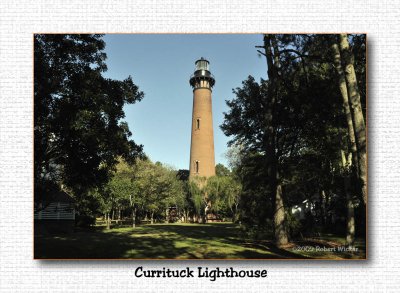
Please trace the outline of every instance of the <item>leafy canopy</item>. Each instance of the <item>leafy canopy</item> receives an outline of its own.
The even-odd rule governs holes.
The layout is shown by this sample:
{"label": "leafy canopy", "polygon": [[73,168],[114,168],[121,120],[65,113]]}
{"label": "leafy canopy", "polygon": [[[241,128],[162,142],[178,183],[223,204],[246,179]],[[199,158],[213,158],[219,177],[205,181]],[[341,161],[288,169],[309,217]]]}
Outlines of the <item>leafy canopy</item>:
{"label": "leafy canopy", "polygon": [[76,195],[82,195],[90,189],[107,183],[120,155],[130,163],[142,153],[142,146],[138,145],[130,138],[132,134],[129,129],[127,123],[122,121],[125,116],[123,108],[125,104],[132,104],[141,100],[144,95],[133,82],[131,76],[122,81],[105,78],[101,74],[107,70],[105,62],[107,56],[104,52],[105,44],[101,35],[93,34],[77,34],[71,35],[55,34],[35,34],[34,39],[34,145],[35,199],[39,199],[51,189],[56,188],[62,184]]}

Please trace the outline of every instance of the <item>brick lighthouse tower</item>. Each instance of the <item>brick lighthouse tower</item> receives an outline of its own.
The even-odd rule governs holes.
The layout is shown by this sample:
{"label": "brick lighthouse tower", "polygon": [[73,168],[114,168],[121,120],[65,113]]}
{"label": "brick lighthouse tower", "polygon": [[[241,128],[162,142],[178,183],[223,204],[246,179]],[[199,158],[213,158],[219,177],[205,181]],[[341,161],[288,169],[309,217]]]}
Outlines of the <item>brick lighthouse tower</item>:
{"label": "brick lighthouse tower", "polygon": [[215,167],[214,146],[212,112],[212,96],[211,98],[212,88],[215,83],[214,77],[209,70],[209,62],[202,57],[202,58],[195,62],[195,72],[190,78],[190,84],[193,88],[193,105],[192,120],[191,141],[191,145],[189,174],[189,178],[192,178],[196,176],[205,177],[209,177],[215,175]]}

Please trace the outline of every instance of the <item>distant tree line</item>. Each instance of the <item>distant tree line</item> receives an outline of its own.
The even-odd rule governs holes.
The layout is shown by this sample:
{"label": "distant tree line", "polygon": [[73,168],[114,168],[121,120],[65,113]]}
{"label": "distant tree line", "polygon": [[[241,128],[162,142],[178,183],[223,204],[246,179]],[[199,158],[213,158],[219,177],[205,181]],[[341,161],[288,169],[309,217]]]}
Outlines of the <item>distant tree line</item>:
{"label": "distant tree line", "polygon": [[[133,164],[128,164],[124,160],[120,161],[112,178],[108,183],[90,193],[90,199],[91,209],[88,208],[86,214],[92,213],[93,217],[102,215],[109,229],[112,221],[128,221],[134,228],[139,222],[148,221],[151,225],[155,222],[192,222],[201,223],[206,222],[206,216],[211,213],[217,216],[222,220],[236,220],[238,216],[238,209],[240,186],[230,175],[230,171],[221,164],[217,165],[218,175],[211,177],[207,180],[200,177],[189,181],[187,176],[181,174],[188,174],[188,170],[175,170],[158,162],[154,163],[147,159],[139,159]],[[94,209],[92,203],[97,203]]]}

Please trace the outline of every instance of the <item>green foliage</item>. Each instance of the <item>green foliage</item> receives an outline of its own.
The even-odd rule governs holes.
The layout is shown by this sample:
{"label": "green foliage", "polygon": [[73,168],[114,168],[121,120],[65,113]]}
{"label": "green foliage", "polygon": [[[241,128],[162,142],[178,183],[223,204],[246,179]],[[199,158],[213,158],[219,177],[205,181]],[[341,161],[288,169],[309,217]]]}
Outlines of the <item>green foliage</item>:
{"label": "green foliage", "polygon": [[293,239],[298,238],[301,236],[301,232],[303,228],[300,220],[291,214],[293,213],[288,212],[287,215],[287,225],[289,232],[290,237]]}
{"label": "green foliage", "polygon": [[238,217],[237,212],[240,198],[241,188],[240,183],[235,180],[232,176],[214,176],[207,179],[205,190],[207,196],[207,200],[211,207],[212,212],[221,216],[231,218],[234,222]]}
{"label": "green foliage", "polygon": [[79,198],[93,188],[98,188],[108,181],[117,162],[119,156],[131,162],[141,153],[142,147],[137,145],[130,139],[131,133],[126,123],[121,121],[125,115],[123,109],[124,105],[138,102],[143,98],[143,94],[133,82],[130,76],[122,81],[105,78],[101,75],[107,68],[105,63],[106,55],[104,51],[105,44],[101,35],[91,34],[80,35],[46,34],[35,34],[34,39],[34,155],[35,200],[40,200],[44,195],[48,195],[51,186],[58,186],[62,184]]}
{"label": "green foliage", "polygon": [[268,178],[268,171],[265,167],[266,163],[266,159],[264,155],[250,153],[245,157],[244,157],[238,170],[239,178],[241,178],[241,184],[243,185],[240,200],[240,219],[245,225],[252,226],[259,228],[265,226],[269,221],[273,212],[273,201],[272,194],[270,187],[266,178]]}
{"label": "green foliage", "polygon": [[177,179],[177,172],[165,166],[158,162],[153,164],[149,159],[137,160],[134,165],[130,165],[121,159],[117,166],[112,178],[103,188],[97,190],[100,205],[99,212],[108,213],[114,209],[122,210],[126,215],[130,215],[133,209],[138,216],[152,215],[156,217],[165,217],[165,210],[171,207],[182,209],[187,206],[184,190],[184,183]]}
{"label": "green foliage", "polygon": [[207,179],[207,180],[205,188],[205,192],[207,196],[207,200],[211,203],[212,210],[216,212],[219,210],[223,201],[222,194],[222,188],[223,188],[221,180],[218,176],[213,176],[208,178]]}
{"label": "green foliage", "polygon": [[229,176],[231,172],[230,171],[229,169],[222,164],[220,163],[218,163],[215,167],[216,176]]}
{"label": "green foliage", "polygon": [[[269,72],[269,77],[280,81],[275,85],[277,92],[271,91],[272,80],[262,80],[258,82],[250,76],[242,82],[242,86],[233,90],[234,98],[225,102],[229,108],[221,128],[226,135],[230,136],[228,157],[234,175],[242,184],[240,207],[241,220],[248,227],[267,227],[274,215],[274,181],[278,179],[283,189],[283,198],[288,207],[298,204],[307,199],[314,201],[313,195],[326,191],[328,201],[343,194],[343,172],[340,171],[341,151],[349,152],[346,118],[343,111],[337,75],[333,67],[330,46],[333,38],[329,35],[274,35],[277,43],[273,49],[279,69],[278,73],[274,75]],[[365,35],[355,35],[350,38],[355,52],[356,74],[365,76]],[[295,235],[300,228],[295,220],[289,216],[287,227]],[[331,208],[331,212],[341,217],[344,210],[344,205]],[[315,223],[323,223],[321,208],[314,217]],[[271,145],[270,126],[276,131],[273,135],[274,149],[268,149]],[[280,178],[270,176],[275,163]],[[364,78],[361,78],[361,93],[365,90]],[[270,107],[272,98],[277,99],[273,107]],[[360,99],[365,103],[365,95]],[[353,193],[357,193],[357,188],[353,188]]]}
{"label": "green foliage", "polygon": [[189,186],[188,190],[193,204],[194,212],[198,215],[202,215],[206,204],[205,197],[205,190],[203,187],[206,178],[196,177],[189,181]]}

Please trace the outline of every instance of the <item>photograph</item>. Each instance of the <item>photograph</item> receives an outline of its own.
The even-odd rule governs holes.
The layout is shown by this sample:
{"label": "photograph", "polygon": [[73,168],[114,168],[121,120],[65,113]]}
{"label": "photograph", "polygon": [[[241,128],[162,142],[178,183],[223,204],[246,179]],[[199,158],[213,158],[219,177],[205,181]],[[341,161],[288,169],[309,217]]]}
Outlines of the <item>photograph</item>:
{"label": "photograph", "polygon": [[367,104],[367,35],[363,33],[322,34],[318,33],[260,33],[230,33],[153,33],[149,34],[121,33],[33,33],[33,199],[32,223],[33,259],[38,260],[273,260],[368,260],[368,209]]}

